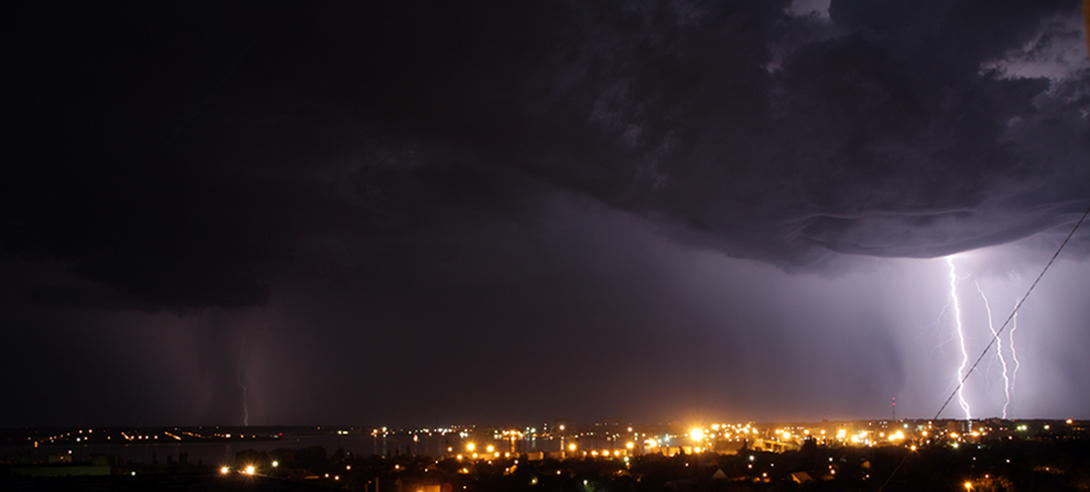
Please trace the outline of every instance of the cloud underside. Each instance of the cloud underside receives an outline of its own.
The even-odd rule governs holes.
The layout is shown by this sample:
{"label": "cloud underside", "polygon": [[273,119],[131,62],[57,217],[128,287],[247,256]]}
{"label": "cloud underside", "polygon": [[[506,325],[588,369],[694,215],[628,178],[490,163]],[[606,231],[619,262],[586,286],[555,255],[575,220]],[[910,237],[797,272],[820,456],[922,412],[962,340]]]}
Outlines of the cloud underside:
{"label": "cloud underside", "polygon": [[[555,196],[573,196],[637,218],[669,238],[791,269],[822,270],[837,256],[930,257],[999,244],[1070,226],[1090,201],[1090,137],[1087,63],[1064,46],[1082,46],[1076,1],[978,2],[833,0],[827,13],[801,14],[786,2],[665,2],[617,8],[575,3],[474,5],[302,6],[273,13],[258,4],[201,17],[189,11],[161,13],[179,20],[164,32],[147,34],[135,20],[72,39],[63,29],[89,14],[76,11],[52,23],[54,31],[26,35],[37,49],[22,55],[27,75],[15,113],[26,123],[16,136],[29,145],[12,153],[22,164],[5,179],[5,251],[10,257],[62,260],[76,272],[150,305],[173,307],[244,306],[267,300],[270,282],[287,273],[359,268],[375,257],[411,263],[417,255],[457,255],[489,242],[466,231],[503,236],[510,228],[547,229]],[[66,297],[54,290],[33,295]]]}

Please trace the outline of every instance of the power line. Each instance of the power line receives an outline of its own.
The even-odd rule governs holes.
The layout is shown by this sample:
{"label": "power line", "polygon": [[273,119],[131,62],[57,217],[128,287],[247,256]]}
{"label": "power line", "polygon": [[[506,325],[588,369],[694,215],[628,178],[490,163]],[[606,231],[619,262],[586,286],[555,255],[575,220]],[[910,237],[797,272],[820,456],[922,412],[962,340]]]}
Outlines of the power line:
{"label": "power line", "polygon": [[962,387],[967,379],[995,343],[1017,313],[1025,301],[1054,262],[1075,233],[1079,227],[1090,213],[1089,207],[1080,218],[1054,254],[1031,285],[1024,296],[1020,300],[1011,313],[983,350],[982,352],[956,386],[951,394],[945,401],[932,420],[937,420],[953,398]]}
{"label": "power line", "polygon": [[[967,379],[995,343],[999,340],[1000,336],[1012,320],[1025,301],[1074,235],[1086,218],[1090,213],[1089,206],[1045,266],[1003,324],[995,333],[980,355],[965,374],[937,412],[932,420],[938,420],[941,414],[963,386]],[[880,492],[885,488],[907,460],[911,453],[906,453],[891,474],[878,490]]]}

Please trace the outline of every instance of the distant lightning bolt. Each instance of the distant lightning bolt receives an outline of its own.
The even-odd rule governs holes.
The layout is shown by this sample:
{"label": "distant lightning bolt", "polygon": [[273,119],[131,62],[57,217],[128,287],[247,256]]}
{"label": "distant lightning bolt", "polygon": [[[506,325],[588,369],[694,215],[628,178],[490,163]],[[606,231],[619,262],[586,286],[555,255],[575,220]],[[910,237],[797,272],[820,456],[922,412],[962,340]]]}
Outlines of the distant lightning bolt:
{"label": "distant lightning bolt", "polygon": [[244,413],[244,426],[248,427],[248,412],[247,391],[247,387],[242,384],[241,377],[241,370],[242,356],[240,356],[238,360],[236,372],[236,382],[238,386],[242,389],[243,407]]}
{"label": "distant lightning bolt", "polygon": [[[1011,385],[1012,392],[1015,388],[1017,377],[1017,373],[1021,363],[1017,357],[1017,353],[1014,342],[1014,332],[1018,329],[1017,316],[1017,311],[1015,311],[1012,317],[1013,325],[1012,323],[1012,328],[1009,333],[1009,342],[1012,358],[1014,362],[1014,368],[1012,372]],[[1015,308],[1017,310],[1017,302]]]}
{"label": "distant lightning bolt", "polygon": [[[969,357],[966,347],[962,324],[959,299],[957,293],[957,287],[959,279],[951,256],[946,258],[950,271],[950,295],[952,300],[956,330],[960,345],[960,349],[963,357],[960,365],[956,373],[956,379],[959,383],[963,381],[963,372],[968,362]],[[969,405],[964,396],[964,384],[959,384],[957,391],[959,403],[966,415],[966,419],[972,419]]]}
{"label": "distant lightning bolt", "polygon": [[[934,419],[938,419],[956,394],[959,398],[961,405],[969,416],[968,406],[963,397],[962,392],[966,378],[976,367],[1009,324],[1014,323],[1011,332],[1012,355],[1016,363],[1015,371],[1017,371],[1017,358],[1014,354],[1013,341],[1013,332],[1016,328],[1018,312],[1024,303],[1032,293],[1037,285],[1057,259],[1083,222],[1090,214],[1090,207],[1088,207],[1062,242],[1022,297],[1016,303],[1014,309],[1008,318],[1002,324],[963,377],[962,373],[967,362],[967,351],[965,353],[964,339],[961,332],[960,313],[956,291],[958,277],[951,257],[947,257],[947,262],[950,268],[950,275],[951,297],[954,302],[955,311],[959,337],[962,342],[962,351],[966,356],[958,372],[958,384],[955,390],[945,400],[936,413]],[[878,488],[878,492],[882,492],[912,454],[906,452],[901,461],[882,485]],[[1090,0],[1083,0],[1084,21],[1086,26],[1085,32],[1090,33]],[[1090,47],[1090,34],[1085,39]]]}
{"label": "distant lightning bolt", "polygon": [[1008,367],[1002,352],[1002,342],[998,335],[994,326],[991,308],[987,297],[978,282],[974,281],[977,290],[982,297],[987,313],[988,325],[993,337],[997,339],[997,348],[996,353],[1001,363],[1003,371],[1005,401],[1002,412],[1002,418],[1007,419],[1007,410],[1011,400],[1010,392],[1011,390],[1011,381],[1008,375]]}

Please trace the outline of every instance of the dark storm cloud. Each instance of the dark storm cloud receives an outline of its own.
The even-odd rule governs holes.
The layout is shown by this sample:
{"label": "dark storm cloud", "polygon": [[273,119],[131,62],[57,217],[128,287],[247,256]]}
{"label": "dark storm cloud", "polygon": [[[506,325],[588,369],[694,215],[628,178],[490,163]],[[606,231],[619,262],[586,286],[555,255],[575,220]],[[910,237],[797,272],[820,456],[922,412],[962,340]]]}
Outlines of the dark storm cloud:
{"label": "dark storm cloud", "polygon": [[[1074,1],[990,2],[834,0],[816,14],[788,1],[678,1],[601,5],[591,2],[184,3],[166,6],[35,2],[5,20],[4,48],[12,76],[4,78],[7,164],[0,173],[0,317],[5,327],[3,370],[16,373],[43,360],[45,377],[63,378],[66,363],[133,384],[133,392],[113,384],[60,398],[30,383],[7,382],[0,392],[72,407],[90,399],[95,419],[242,422],[240,383],[249,386],[252,416],[275,422],[514,418],[599,417],[622,408],[644,417],[673,419],[678,408],[729,407],[744,418],[836,413],[864,417],[884,411],[890,392],[905,391],[905,407],[930,412],[950,362],[916,346],[945,301],[945,264],[896,263],[888,285],[876,257],[931,257],[1028,238],[1025,248],[1051,251],[1087,203],[1090,184],[1089,74]],[[1,416],[10,421],[50,420],[30,403]],[[990,275],[1013,271],[1012,260],[990,263]],[[1051,372],[1078,382],[1068,363]],[[1086,235],[1070,246],[1086,255]],[[783,270],[843,275],[787,275]]]}
{"label": "dark storm cloud", "polygon": [[[389,7],[331,4],[277,8],[258,3],[205,9],[196,4],[163,9],[78,7],[30,9],[12,36],[22,76],[13,81],[17,160],[5,180],[5,250],[14,257],[63,259],[81,274],[159,307],[243,306],[263,302],[276,270],[301,260],[323,262],[312,248],[376,236],[432,234],[453,216],[535,220],[534,202],[557,189],[569,189],[651,220],[667,235],[784,266],[808,268],[825,264],[834,253],[928,257],[1014,240],[1064,223],[1085,206],[1087,139],[1084,94],[1058,97],[1048,79],[1011,79],[981,68],[1031,40],[1046,19],[1075,13],[1076,2],[984,3],[833,1],[827,20],[787,15],[788,2],[675,2],[610,7],[576,3],[455,5],[408,2]],[[1054,160],[1041,157],[1039,133],[1057,142]]]}
{"label": "dark storm cloud", "polygon": [[[1084,99],[1062,108],[1040,108],[1050,97],[1048,79],[1008,79],[981,67],[1027,40],[1047,17],[1073,12],[1074,3],[1021,5],[1007,9],[969,4],[833,2],[829,27],[795,26],[812,21],[778,15],[783,5],[739,3],[691,10],[692,16],[677,16],[672,9],[615,11],[595,16],[595,29],[562,56],[565,62],[528,74],[527,80],[556,80],[540,95],[529,91],[538,86],[528,82],[525,100],[552,102],[546,111],[516,113],[516,121],[532,129],[510,137],[520,148],[538,151],[508,162],[528,173],[588,193],[616,207],[660,220],[671,234],[706,233],[705,240],[733,255],[758,258],[787,266],[820,266],[831,252],[885,256],[934,256],[1014,240],[1063,222],[1085,207],[1085,193],[1072,190],[1071,183],[1086,183],[1086,171],[1066,168],[1086,160],[1085,142],[1062,147],[1076,153],[1059,162],[1043,160],[1033,152],[1037,144],[1017,138],[1020,117],[1070,118],[1072,124],[1055,130],[1085,136],[1087,123],[1078,115]],[[770,73],[769,43],[803,28],[832,31],[792,49]]]}
{"label": "dark storm cloud", "polygon": [[[985,4],[833,2],[827,26],[784,14],[785,3],[753,2],[709,5],[696,2],[676,2],[612,9],[573,5],[541,7],[470,7],[441,12],[449,22],[436,23],[427,15],[388,42],[398,54],[376,54],[357,46],[375,46],[356,35],[343,34],[343,55],[379,80],[313,63],[316,86],[325,70],[338,83],[327,86],[353,110],[417,136],[468,151],[476,158],[597,198],[607,204],[655,220],[669,236],[694,239],[737,256],[754,257],[785,266],[820,267],[833,253],[926,257],[1007,242],[1071,221],[1071,216],[1084,209],[1087,147],[1084,96],[1058,98],[1056,81],[1008,77],[984,68],[1035,37],[1049,19],[1076,14],[1074,1],[997,6]],[[1054,160],[1039,152],[1040,140],[1023,136],[1030,132],[1051,134],[1066,154]],[[797,41],[784,52],[774,53],[769,48],[794,37]]]}

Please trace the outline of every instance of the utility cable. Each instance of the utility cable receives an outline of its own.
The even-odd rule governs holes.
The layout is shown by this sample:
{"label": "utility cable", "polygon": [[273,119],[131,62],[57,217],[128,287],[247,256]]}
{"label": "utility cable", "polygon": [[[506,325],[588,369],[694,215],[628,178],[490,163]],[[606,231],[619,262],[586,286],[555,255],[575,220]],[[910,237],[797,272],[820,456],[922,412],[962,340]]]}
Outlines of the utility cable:
{"label": "utility cable", "polygon": [[[980,355],[961,379],[956,387],[937,412],[932,420],[938,420],[941,414],[963,386],[969,376],[996,342],[1044,275],[1049,269],[1090,213],[1089,207],[1076,223],[1070,232],[1047,263],[1003,324],[995,333]],[[907,460],[911,453],[906,453],[891,474],[877,491],[882,492]]]}
{"label": "utility cable", "polygon": [[982,352],[959,382],[951,394],[945,401],[932,420],[937,420],[953,398],[962,387],[967,379],[999,338],[999,337],[1009,324],[1025,301],[1054,262],[1073,236],[1079,227],[1090,213],[1090,207],[1081,217],[1064,240],[1038,276],[1004,322],[1002,326],[998,329]]}

